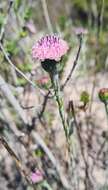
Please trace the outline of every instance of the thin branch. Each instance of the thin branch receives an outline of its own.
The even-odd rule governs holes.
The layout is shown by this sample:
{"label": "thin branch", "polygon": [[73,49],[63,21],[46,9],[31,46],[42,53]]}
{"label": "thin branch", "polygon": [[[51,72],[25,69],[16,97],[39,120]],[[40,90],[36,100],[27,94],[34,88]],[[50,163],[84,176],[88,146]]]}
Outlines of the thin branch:
{"label": "thin branch", "polygon": [[70,72],[64,83],[61,88],[62,89],[64,89],[70,79],[75,68],[77,64],[79,57],[82,45],[82,35],[80,35],[79,38],[79,46],[77,54],[74,62]]}

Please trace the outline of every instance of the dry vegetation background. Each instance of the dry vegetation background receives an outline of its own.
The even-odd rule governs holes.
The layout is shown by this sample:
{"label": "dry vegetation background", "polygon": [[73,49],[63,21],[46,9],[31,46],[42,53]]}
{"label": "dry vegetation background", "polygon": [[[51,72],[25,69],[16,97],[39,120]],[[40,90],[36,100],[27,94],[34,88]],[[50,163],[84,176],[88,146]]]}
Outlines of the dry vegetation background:
{"label": "dry vegetation background", "polygon": [[[108,123],[107,116],[104,105],[98,98],[98,92],[100,88],[108,87],[108,7],[108,1],[106,0],[33,0],[0,0],[0,137],[3,137],[15,153],[21,162],[21,168],[15,163],[15,158],[8,148],[6,149],[1,140],[0,143],[0,190],[69,190],[108,190]],[[41,67],[40,62],[34,62],[31,57],[31,49],[34,42],[46,34],[52,33],[59,33],[68,43],[70,47],[70,51],[65,57],[60,73],[60,81],[62,85],[69,73],[76,56],[79,45],[79,40],[74,30],[80,27],[86,29],[87,33],[83,37],[82,47],[77,65],[69,81],[63,91],[63,96],[68,118],[68,107],[69,101],[73,101],[74,105],[75,118],[72,117],[72,121],[73,133],[71,134],[72,148],[72,167],[69,166],[65,135],[63,130],[56,103],[54,98],[47,98],[48,89],[38,84],[39,80],[43,77],[48,75]],[[32,170],[36,168],[40,169],[43,174],[43,180],[40,184],[30,185],[20,171],[22,167],[26,172],[25,176],[29,176]],[[89,96],[89,100],[85,108],[83,106],[83,101],[81,101],[81,94],[85,90]],[[74,120],[76,117],[76,123]]]}

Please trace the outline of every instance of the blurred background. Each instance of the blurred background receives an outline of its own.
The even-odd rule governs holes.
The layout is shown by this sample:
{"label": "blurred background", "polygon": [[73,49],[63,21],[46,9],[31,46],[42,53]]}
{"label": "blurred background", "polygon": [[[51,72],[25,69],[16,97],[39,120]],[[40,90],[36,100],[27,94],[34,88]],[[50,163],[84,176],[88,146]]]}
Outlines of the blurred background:
{"label": "blurred background", "polygon": [[[99,100],[98,93],[101,88],[108,87],[108,0],[29,0],[0,0],[0,190],[31,190],[35,189],[40,190],[108,190],[108,116],[105,110],[104,104]],[[48,74],[43,70],[39,61],[32,61],[31,52],[33,44],[43,36],[47,34],[57,33],[61,37],[66,40],[70,47],[69,51],[62,61],[61,67],[59,72],[60,76],[60,84],[62,85],[68,76],[76,57],[79,46],[79,32],[82,32],[82,39],[81,50],[78,61],[71,78],[62,92],[64,101],[67,119],[69,115],[69,106],[72,101],[74,105],[74,113],[72,111],[72,135],[71,133],[72,142],[72,166],[69,165],[69,157],[67,153],[66,140],[54,97],[49,97],[50,80]],[[40,169],[43,179],[33,184],[30,183],[32,173]],[[14,153],[8,148],[11,147]],[[16,154],[19,160],[15,157]],[[77,126],[75,121],[76,117]]]}

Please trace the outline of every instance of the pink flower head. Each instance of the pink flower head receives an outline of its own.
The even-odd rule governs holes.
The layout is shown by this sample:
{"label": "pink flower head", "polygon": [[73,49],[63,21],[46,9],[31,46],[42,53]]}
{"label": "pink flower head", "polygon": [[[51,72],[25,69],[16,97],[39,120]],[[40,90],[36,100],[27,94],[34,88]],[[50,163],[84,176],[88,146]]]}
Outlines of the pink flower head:
{"label": "pink flower head", "polygon": [[31,176],[30,176],[33,183],[38,183],[43,180],[43,176],[40,170],[36,170],[36,171],[31,173]]}
{"label": "pink flower head", "polygon": [[52,60],[59,61],[64,54],[66,53],[69,48],[67,42],[60,38],[59,36],[55,35],[48,35],[44,37],[42,37],[37,43],[36,42],[32,48],[32,56],[34,60],[35,60],[39,59],[37,60],[43,61],[47,59]]}

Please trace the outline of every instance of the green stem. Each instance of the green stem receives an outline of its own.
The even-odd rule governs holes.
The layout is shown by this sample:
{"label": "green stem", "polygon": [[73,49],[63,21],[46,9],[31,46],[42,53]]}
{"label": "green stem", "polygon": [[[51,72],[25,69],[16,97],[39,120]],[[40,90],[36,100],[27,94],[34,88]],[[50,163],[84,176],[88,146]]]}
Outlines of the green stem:
{"label": "green stem", "polygon": [[67,140],[68,137],[67,128],[68,130],[67,125],[65,118],[64,109],[63,102],[60,92],[60,88],[58,76],[58,73],[57,72],[52,74],[51,72],[50,76],[53,87],[55,93],[56,101],[58,105],[59,112],[61,119],[65,134]]}
{"label": "green stem", "polygon": [[58,75],[57,71],[55,69],[55,72],[51,72],[50,75],[51,80],[53,88],[55,93],[56,101],[58,105],[58,108],[62,123],[65,134],[67,146],[69,157],[69,166],[70,170],[74,171],[73,170],[73,166],[74,162],[73,162],[74,160],[73,155],[71,151],[71,141],[70,139],[68,129],[69,131],[68,126],[68,125],[65,118],[64,106],[63,101],[61,94],[60,86],[59,82]]}
{"label": "green stem", "polygon": [[107,118],[108,120],[108,103],[105,103],[105,107]]}

